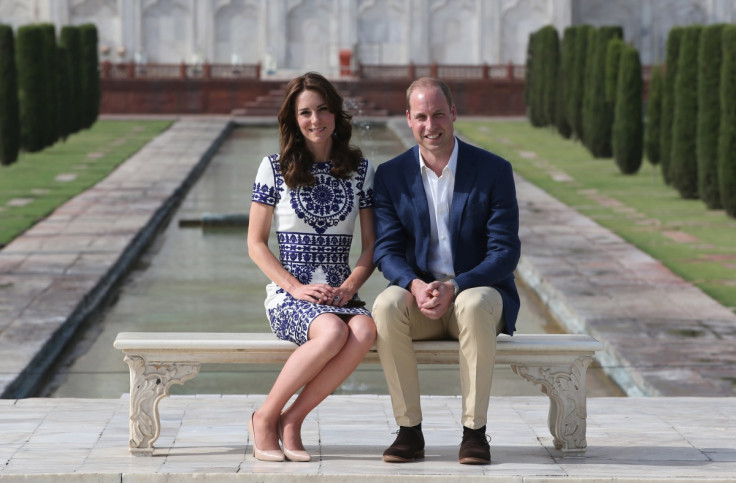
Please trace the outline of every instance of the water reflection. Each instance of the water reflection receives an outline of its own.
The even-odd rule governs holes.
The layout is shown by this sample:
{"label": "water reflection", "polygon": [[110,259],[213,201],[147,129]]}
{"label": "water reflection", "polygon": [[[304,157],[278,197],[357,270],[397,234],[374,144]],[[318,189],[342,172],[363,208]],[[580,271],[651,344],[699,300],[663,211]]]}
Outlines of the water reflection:
{"label": "water reflection", "polygon": [[[115,398],[129,391],[128,367],[122,360],[122,354],[112,346],[117,333],[125,331],[234,332],[269,332],[263,304],[267,279],[247,255],[246,229],[225,228],[179,227],[179,220],[197,218],[204,213],[248,214],[253,180],[262,157],[278,151],[277,127],[248,127],[234,130],[191,191],[167,227],[160,234],[121,288],[117,302],[84,334],[43,395],[52,397]],[[266,394],[272,385],[280,365],[203,365],[199,375],[184,386],[173,385],[171,394]],[[355,130],[355,141],[375,166],[405,149],[386,127],[360,123]],[[423,394],[460,394],[457,366],[427,366],[420,373]],[[336,392],[351,393],[387,394],[384,378],[379,365],[363,365]],[[555,332],[559,331],[522,289],[521,332]],[[539,389],[503,368],[496,368],[493,395],[539,395]],[[381,274],[376,271],[359,293],[370,304],[386,284]],[[605,378],[590,378],[590,395],[621,395]],[[353,261],[358,257],[359,246],[354,246]]]}

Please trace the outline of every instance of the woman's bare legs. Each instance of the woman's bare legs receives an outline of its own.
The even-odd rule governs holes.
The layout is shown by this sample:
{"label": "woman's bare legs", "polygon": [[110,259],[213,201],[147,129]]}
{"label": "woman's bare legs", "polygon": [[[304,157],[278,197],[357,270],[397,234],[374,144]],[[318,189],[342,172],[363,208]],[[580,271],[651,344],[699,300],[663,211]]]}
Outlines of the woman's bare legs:
{"label": "woman's bare legs", "polygon": [[[360,346],[355,344],[356,338],[350,324],[358,317],[363,318],[373,325],[372,319],[365,316],[354,316],[348,324],[335,314],[323,314],[314,319],[309,330],[309,341],[297,348],[287,361],[263,404],[254,414],[253,423],[259,449],[263,451],[279,449],[276,427],[282,410],[288,401],[298,390],[319,377],[349,345],[356,352]],[[356,366],[373,343],[376,328],[372,328],[373,337],[364,352],[360,353]],[[322,398],[323,399],[351,373],[354,368],[345,373],[342,380],[338,381]],[[294,418],[283,419],[285,433],[289,434],[286,423],[293,424]],[[299,436],[299,446],[288,446],[292,449],[303,449]],[[359,326],[368,325],[364,322],[355,324]],[[299,421],[300,426],[308,411]],[[363,328],[361,334],[367,331]]]}
{"label": "woman's bare legs", "polygon": [[303,389],[292,405],[283,412],[281,417],[283,432],[284,446],[294,450],[304,450],[301,438],[301,426],[307,415],[322,401],[330,394],[351,374],[360,363],[375,341],[376,335],[375,325],[371,317],[356,314],[347,324],[349,331],[347,340],[341,349]]}

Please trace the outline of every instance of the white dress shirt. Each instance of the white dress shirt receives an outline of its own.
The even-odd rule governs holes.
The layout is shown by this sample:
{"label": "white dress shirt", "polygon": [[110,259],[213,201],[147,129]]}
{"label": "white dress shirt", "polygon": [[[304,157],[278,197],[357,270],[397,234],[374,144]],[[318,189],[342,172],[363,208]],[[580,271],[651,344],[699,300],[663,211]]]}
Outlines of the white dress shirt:
{"label": "white dress shirt", "polygon": [[450,211],[454,192],[455,174],[457,166],[458,146],[457,138],[449,160],[439,178],[432,169],[427,167],[420,151],[419,160],[423,184],[427,199],[430,217],[430,241],[428,267],[430,272],[439,280],[446,280],[454,277],[454,269],[450,233]]}

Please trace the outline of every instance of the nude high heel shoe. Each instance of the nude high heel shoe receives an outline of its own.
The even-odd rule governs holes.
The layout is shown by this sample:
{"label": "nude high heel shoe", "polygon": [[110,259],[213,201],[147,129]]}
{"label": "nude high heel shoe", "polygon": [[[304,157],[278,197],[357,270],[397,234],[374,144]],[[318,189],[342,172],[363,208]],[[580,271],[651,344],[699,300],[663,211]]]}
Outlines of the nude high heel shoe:
{"label": "nude high heel shoe", "polygon": [[283,441],[283,432],[281,419],[279,418],[277,429],[279,438],[282,442],[283,446],[283,452],[286,459],[290,461],[299,462],[309,462],[311,459],[311,455],[307,451],[301,450],[292,450],[288,449]]}
{"label": "nude high heel shoe", "polygon": [[268,461],[283,462],[285,458],[284,453],[280,450],[266,450],[262,451],[257,447],[256,442],[254,429],[253,422],[253,413],[248,423],[248,429],[250,437],[252,442],[253,450],[253,454],[256,459],[263,461]]}

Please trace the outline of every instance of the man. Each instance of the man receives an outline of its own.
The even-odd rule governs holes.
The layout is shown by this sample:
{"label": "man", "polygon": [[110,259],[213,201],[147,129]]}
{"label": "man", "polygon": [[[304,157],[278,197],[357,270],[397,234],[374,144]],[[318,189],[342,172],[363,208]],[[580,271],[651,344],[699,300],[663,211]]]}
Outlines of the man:
{"label": "man", "polygon": [[373,312],[378,332],[377,349],[386,378],[399,431],[396,441],[382,454],[385,462],[408,462],[425,456],[417,365],[411,340],[456,338],[460,344],[463,437],[458,460],[464,464],[489,464],[491,460],[489,444],[485,432],[497,337],[498,332],[513,333],[520,303],[513,276],[520,254],[518,210],[511,164],[496,155],[458,140],[454,135],[453,124],[457,116],[449,88],[438,79],[420,78],[407,89],[407,120],[417,143],[413,148],[378,167],[374,183],[376,240],[373,260],[391,284],[376,299]]}

